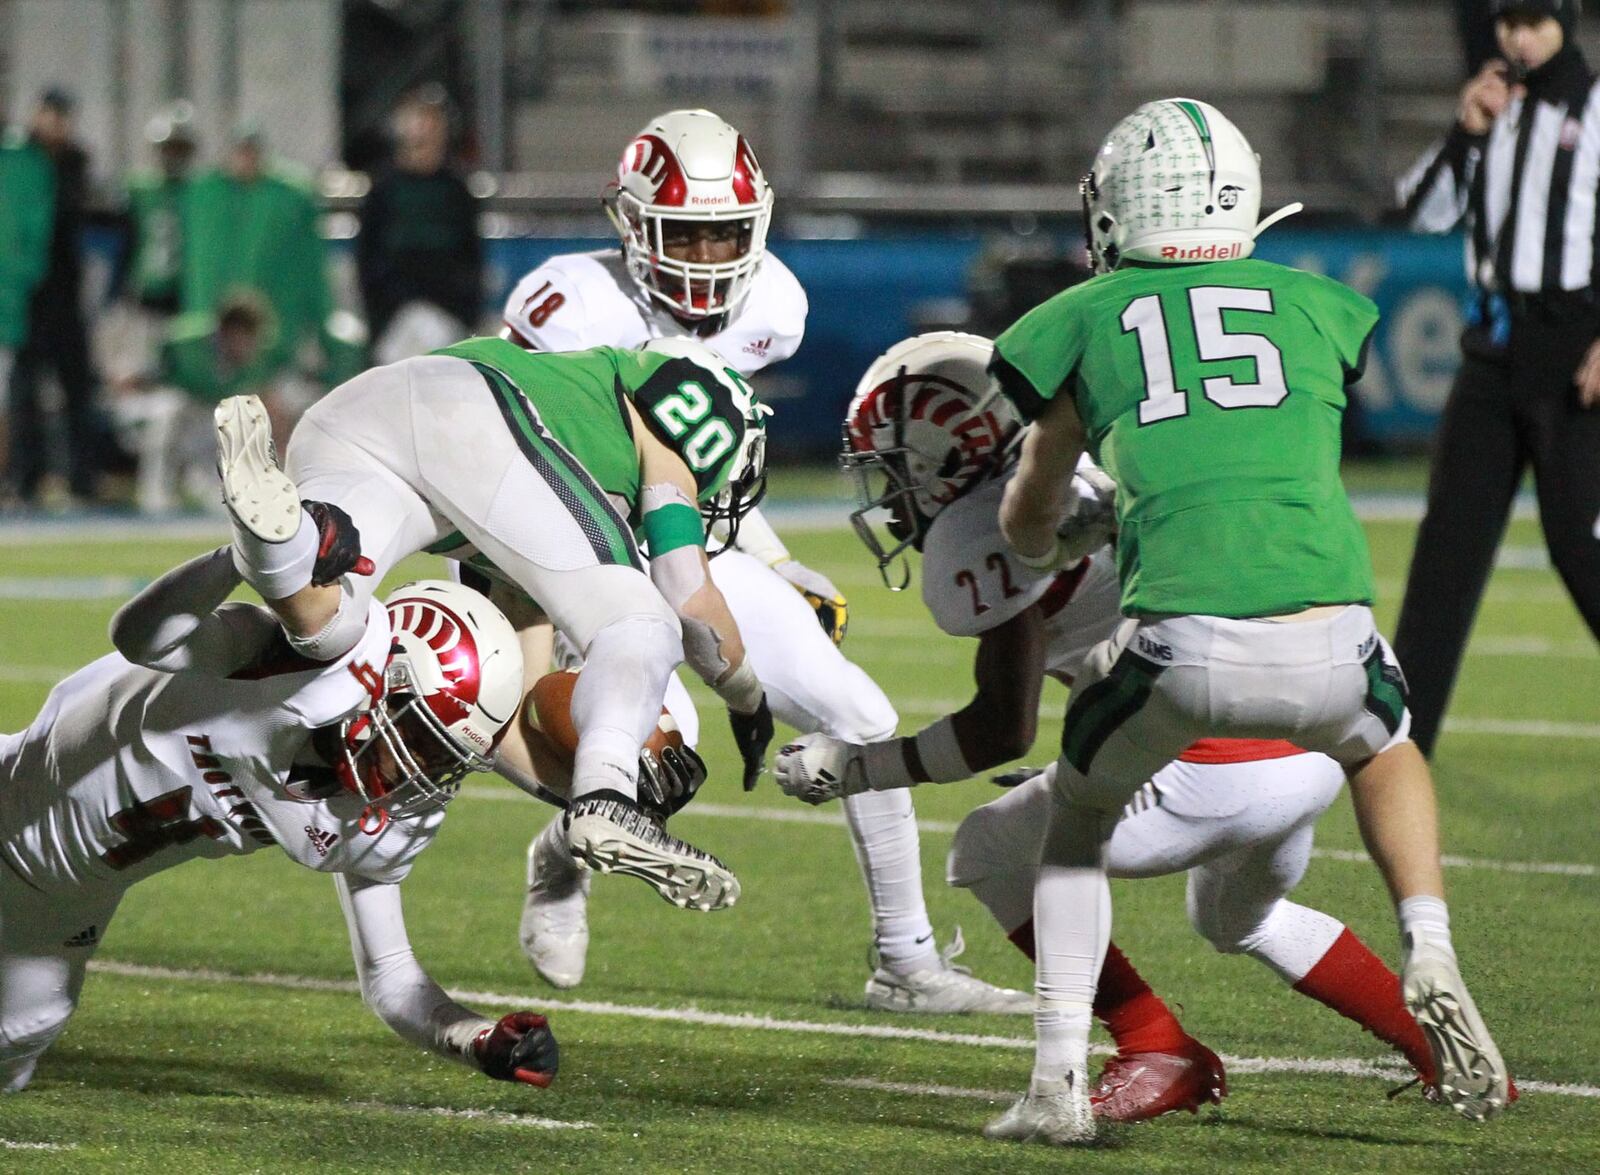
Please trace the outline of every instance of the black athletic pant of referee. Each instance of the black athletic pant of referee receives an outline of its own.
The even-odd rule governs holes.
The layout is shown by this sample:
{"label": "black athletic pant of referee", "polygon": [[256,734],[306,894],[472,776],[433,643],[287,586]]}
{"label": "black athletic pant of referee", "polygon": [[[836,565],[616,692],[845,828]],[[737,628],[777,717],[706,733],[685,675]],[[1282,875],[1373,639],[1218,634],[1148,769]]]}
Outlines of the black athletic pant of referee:
{"label": "black athletic pant of referee", "polygon": [[1409,683],[1413,737],[1425,755],[1432,752],[1477,609],[1525,469],[1532,467],[1541,521],[1551,559],[1591,631],[1600,640],[1600,539],[1595,535],[1600,508],[1600,408],[1581,409],[1573,377],[1595,334],[1600,312],[1588,299],[1545,295],[1520,299],[1512,312],[1509,344],[1502,353],[1487,349],[1470,334],[1463,341],[1464,359],[1446,404],[1436,441],[1425,515],[1419,530],[1393,647]]}

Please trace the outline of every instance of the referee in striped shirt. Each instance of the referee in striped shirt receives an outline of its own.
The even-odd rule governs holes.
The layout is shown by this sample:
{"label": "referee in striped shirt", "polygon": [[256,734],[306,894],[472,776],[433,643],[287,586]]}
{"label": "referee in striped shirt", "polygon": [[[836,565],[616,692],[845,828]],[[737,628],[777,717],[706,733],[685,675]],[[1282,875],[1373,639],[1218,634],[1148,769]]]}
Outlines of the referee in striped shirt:
{"label": "referee in striped shirt", "polygon": [[1504,59],[1490,62],[1464,87],[1454,129],[1398,186],[1412,228],[1447,233],[1464,221],[1470,229],[1468,264],[1476,298],[1462,339],[1463,361],[1446,404],[1437,436],[1425,517],[1419,530],[1393,648],[1409,679],[1413,737],[1425,753],[1432,753],[1474,616],[1524,470],[1532,467],[1545,539],[1554,565],[1591,631],[1600,639],[1600,215],[1600,86],[1573,38],[1580,0],[1492,0],[1496,34]]}

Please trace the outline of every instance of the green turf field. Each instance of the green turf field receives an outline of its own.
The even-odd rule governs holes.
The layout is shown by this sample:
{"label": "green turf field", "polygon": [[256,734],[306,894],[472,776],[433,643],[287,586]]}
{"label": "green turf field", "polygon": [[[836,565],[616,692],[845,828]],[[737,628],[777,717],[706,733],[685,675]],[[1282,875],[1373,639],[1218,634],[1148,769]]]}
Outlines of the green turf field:
{"label": "green turf field", "polygon": [[[0,1172],[460,1171],[955,1172],[1569,1172],[1600,1172],[1600,1018],[1596,1014],[1600,718],[1600,658],[1552,572],[1540,565],[1537,523],[1519,521],[1507,535],[1508,564],[1494,577],[1438,763],[1455,928],[1468,979],[1526,1095],[1502,1120],[1475,1127],[1408,1094],[1388,1102],[1387,1050],[1246,959],[1218,957],[1185,926],[1181,878],[1116,885],[1116,939],[1195,1033],[1231,1059],[1231,1095],[1220,1109],[1114,1132],[1087,1154],[987,1143],[978,1130],[1028,1080],[1030,1023],[1023,1017],[895,1017],[858,1010],[870,933],[862,886],[837,810],[801,808],[770,784],[743,795],[721,717],[705,707],[712,778],[678,828],[739,871],[745,898],[731,911],[703,916],[670,909],[636,881],[596,881],[588,979],[560,997],[534,977],[515,941],[524,845],[549,813],[494,779],[472,783],[405,886],[412,942],[433,976],[484,1012],[545,1008],[564,1048],[561,1078],[549,1091],[494,1083],[406,1046],[360,1005],[332,885],[267,849],[247,859],[187,864],[133,890],[106,937],[77,1015],[25,1094],[0,1099]],[[128,584],[155,575],[204,544],[125,536],[110,541],[0,542],[0,731],[25,726],[56,677],[106,650],[105,623]],[[849,652],[886,687],[911,731],[968,695],[972,643],[938,637],[914,596],[884,592],[864,551],[843,528],[791,535],[796,556],[832,574],[852,600]],[[978,974],[1018,987],[1031,973],[969,896],[943,886],[943,860],[954,821],[994,792],[975,783],[918,791],[928,900],[942,941],[960,923]],[[1339,854],[1360,846],[1343,800],[1318,829],[1321,850],[1297,896],[1342,918],[1392,962],[1399,952],[1374,868]],[[1410,522],[1370,523],[1385,626],[1391,625],[1410,548]],[[1036,761],[1054,744],[1063,693],[1051,686]],[[1385,491],[1416,484],[1415,472],[1383,470],[1368,483]],[[814,494],[832,478],[788,478],[789,489]]]}

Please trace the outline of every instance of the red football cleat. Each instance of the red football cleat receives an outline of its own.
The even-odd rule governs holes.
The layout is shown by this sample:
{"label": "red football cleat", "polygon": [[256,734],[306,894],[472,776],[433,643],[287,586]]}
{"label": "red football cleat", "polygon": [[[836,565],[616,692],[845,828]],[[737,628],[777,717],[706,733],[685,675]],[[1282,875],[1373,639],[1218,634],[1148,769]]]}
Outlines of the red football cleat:
{"label": "red football cleat", "polygon": [[1095,1117],[1106,1121],[1137,1122],[1183,1110],[1195,1113],[1204,1103],[1218,1104],[1226,1094],[1226,1079],[1223,1064],[1214,1052],[1192,1037],[1178,1051],[1119,1053],[1108,1059],[1090,1099]]}

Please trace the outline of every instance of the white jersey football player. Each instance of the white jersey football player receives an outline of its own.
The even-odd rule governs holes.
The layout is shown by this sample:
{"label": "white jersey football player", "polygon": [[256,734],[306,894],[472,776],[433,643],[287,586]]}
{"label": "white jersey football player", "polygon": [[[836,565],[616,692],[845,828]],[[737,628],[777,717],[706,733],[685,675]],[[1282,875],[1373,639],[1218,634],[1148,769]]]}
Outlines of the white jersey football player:
{"label": "white jersey football player", "polygon": [[[1035,572],[1018,561],[1000,536],[999,513],[1021,425],[1006,399],[987,397],[990,340],[957,332],[934,332],[901,342],[876,361],[861,380],[847,417],[844,463],[857,477],[863,502],[852,519],[892,587],[909,581],[908,551],[920,551],[922,597],[941,631],[978,640],[973,703],[911,737],[856,746],[825,734],[806,736],[781,750],[776,771],[784,790],[815,803],[835,796],[962,780],[1025,753],[1034,741],[1042,680],[1046,673],[1070,685],[1089,650],[1120,624],[1118,579],[1108,538],[1114,485],[1086,460],[1074,481],[1080,504],[1073,523],[1081,557],[1062,572]],[[1282,742],[1207,739],[1153,778],[1128,809],[1109,845],[1109,872],[1118,877],[1148,877],[1188,870],[1188,913],[1195,928],[1221,952],[1249,954],[1301,991],[1351,1018],[1404,1053],[1426,1085],[1436,1080],[1428,1045],[1401,1001],[1398,979],[1339,920],[1286,899],[1308,865],[1315,821],[1339,793],[1345,774],[1335,761]],[[1118,951],[1109,953],[1094,1007],[1119,1044],[1091,1099],[1098,1117],[1133,1121],[1219,1099],[1226,1087],[1216,1055],[1188,1036]],[[1051,796],[1048,770],[968,814],[955,834],[948,862],[949,882],[971,890],[1015,943],[1033,957],[1033,890]],[[890,540],[881,540],[874,524],[886,521]]]}
{"label": "white jersey football player", "polygon": [[360,639],[343,657],[317,664],[293,652],[277,619],[258,605],[224,602],[241,581],[226,546],[186,563],[153,583],[119,611],[110,628],[115,651],[57,684],[26,731],[0,737],[0,1091],[22,1090],[77,1004],[89,961],[129,885],[191,859],[246,854],[275,844],[300,865],[334,875],[366,1003],[404,1039],[498,1078],[547,1085],[556,1070],[556,1045],[543,1017],[527,1011],[489,1020],[452,1001],[418,965],[405,932],[399,889],[415,858],[431,841],[463,774],[489,767],[489,754],[521,698],[521,655],[510,625],[485,599],[455,583],[413,583],[369,606]]}
{"label": "white jersey football player", "polygon": [[[792,355],[801,343],[808,308],[804,291],[789,269],[765,247],[774,197],[748,143],[735,129],[707,110],[679,110],[656,117],[624,149],[616,182],[608,189],[607,208],[620,234],[620,248],[553,257],[519,280],[505,306],[506,337],[532,350],[563,351],[600,345],[637,346],[655,338],[693,337],[714,349],[735,371],[747,376]],[[847,741],[866,742],[891,736],[899,719],[879,687],[836,649],[846,627],[846,599],[827,578],[795,560],[759,511],[751,511],[724,552],[711,561],[712,578],[729,603],[775,715],[801,731],[822,731]],[[879,964],[866,986],[867,1005],[884,1010],[938,1012],[1031,1010],[1027,994],[994,987],[949,964],[958,950],[937,951],[922,892],[919,842],[911,801],[903,792],[855,797],[845,805],[852,838],[870,896]],[[580,982],[586,958],[588,873],[574,864],[553,824],[530,845],[522,937],[524,948],[540,975],[560,988]],[[669,690],[668,705],[692,746],[699,726],[686,692]]]}

